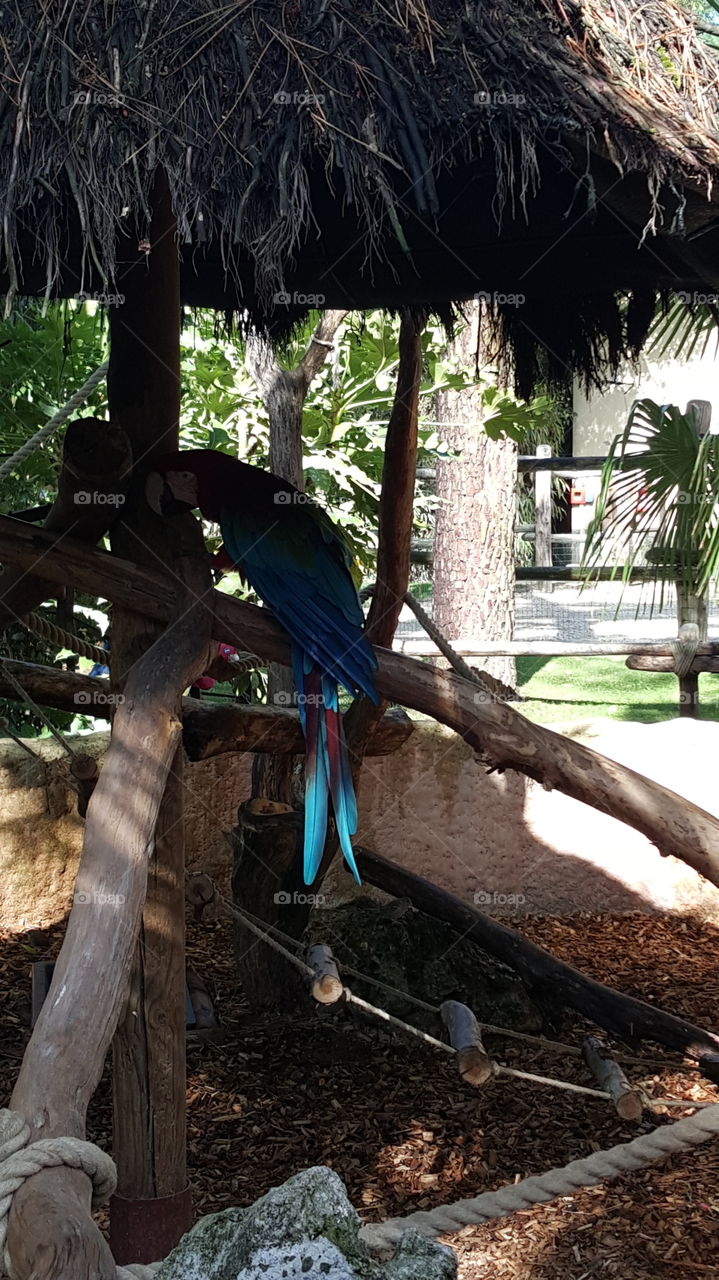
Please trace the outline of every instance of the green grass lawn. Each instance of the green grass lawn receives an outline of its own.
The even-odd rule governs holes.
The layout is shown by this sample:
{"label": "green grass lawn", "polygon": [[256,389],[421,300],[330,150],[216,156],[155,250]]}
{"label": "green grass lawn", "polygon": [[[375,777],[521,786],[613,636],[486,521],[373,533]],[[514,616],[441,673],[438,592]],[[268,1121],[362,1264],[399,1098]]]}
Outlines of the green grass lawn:
{"label": "green grass lawn", "polygon": [[[674,675],[632,671],[627,668],[623,657],[571,658],[524,657],[517,659],[517,687],[526,700],[517,707],[531,720],[540,723],[579,720],[597,717],[651,723],[676,717],[678,713],[678,682]],[[699,679],[699,719],[719,720],[719,676],[701,675]]]}

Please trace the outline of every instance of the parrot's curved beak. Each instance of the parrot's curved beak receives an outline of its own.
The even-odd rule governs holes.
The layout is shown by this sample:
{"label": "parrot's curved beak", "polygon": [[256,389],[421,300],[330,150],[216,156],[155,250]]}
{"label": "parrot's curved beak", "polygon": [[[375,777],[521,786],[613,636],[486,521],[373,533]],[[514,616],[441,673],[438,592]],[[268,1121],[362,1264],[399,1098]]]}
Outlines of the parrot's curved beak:
{"label": "parrot's curved beak", "polygon": [[182,513],[193,507],[194,503],[177,497],[167,477],[157,472],[150,472],[146,480],[145,494],[148,505],[157,514],[163,516],[169,516]]}

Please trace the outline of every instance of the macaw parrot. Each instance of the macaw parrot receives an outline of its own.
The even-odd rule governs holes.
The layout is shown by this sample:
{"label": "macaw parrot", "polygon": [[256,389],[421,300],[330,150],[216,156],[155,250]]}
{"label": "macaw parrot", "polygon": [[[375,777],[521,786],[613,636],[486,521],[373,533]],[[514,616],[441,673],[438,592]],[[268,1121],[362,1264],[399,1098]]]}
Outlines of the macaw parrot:
{"label": "macaw parrot", "polygon": [[340,684],[353,696],[363,692],[376,705],[380,702],[373,676],[377,663],[371,646],[363,632],[363,611],[351,573],[352,557],[340,534],[325,512],[285,480],[216,451],[198,449],[168,454],[159,459],[147,481],[147,501],[156,512],[166,515],[198,507],[205,518],[219,524],[224,545],[216,561],[236,566],[291,637],[293,670],[306,746],[303,880],[310,885],[316,876],[325,843],[330,795],[342,854],[359,884],[360,880],[350,838],[357,830],[357,807],[338,701]]}

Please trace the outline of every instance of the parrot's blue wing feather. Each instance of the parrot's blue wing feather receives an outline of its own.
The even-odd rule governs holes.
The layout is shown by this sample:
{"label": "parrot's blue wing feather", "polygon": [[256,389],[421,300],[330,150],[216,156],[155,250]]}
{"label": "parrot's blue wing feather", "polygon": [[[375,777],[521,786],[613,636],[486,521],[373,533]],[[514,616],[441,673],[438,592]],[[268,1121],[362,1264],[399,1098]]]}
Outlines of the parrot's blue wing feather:
{"label": "parrot's blue wing feather", "polygon": [[356,880],[360,882],[351,842],[357,828],[357,806],[338,702],[338,684],[353,694],[362,690],[376,705],[379,701],[373,678],[377,660],[363,632],[363,611],[351,576],[346,549],[328,524],[303,506],[280,519],[270,510],[221,511],[220,522],[225,549],[292,639],[292,664],[299,700],[299,712],[306,742],[305,785],[304,882],[312,884],[322,859],[327,826],[328,798],[331,794],[340,848]]}

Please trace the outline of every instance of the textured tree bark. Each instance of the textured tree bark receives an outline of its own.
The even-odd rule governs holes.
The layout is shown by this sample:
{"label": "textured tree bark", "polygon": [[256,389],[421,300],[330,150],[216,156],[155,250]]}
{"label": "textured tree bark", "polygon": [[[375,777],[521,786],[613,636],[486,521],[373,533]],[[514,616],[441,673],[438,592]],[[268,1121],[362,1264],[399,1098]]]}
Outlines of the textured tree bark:
{"label": "textured tree bark", "polygon": [[[84,1137],[87,1106],[99,1080],[105,1057],[125,1000],[147,881],[147,851],[154,831],[170,766],[180,740],[179,692],[205,668],[208,652],[209,619],[200,600],[210,583],[204,562],[195,560],[175,564],[182,587],[176,593],[176,623],[130,671],[115,718],[111,745],[88,811],[75,900],[49,992],[27,1048],[10,1105],[28,1119],[34,1138],[66,1135]],[[115,1263],[90,1214],[90,1184],[84,1175],[60,1167],[34,1175],[15,1195],[10,1215],[7,1246],[17,1280],[115,1280]]]}
{"label": "textured tree bark", "polygon": [[[433,619],[450,642],[467,635],[489,640],[512,639],[514,621],[514,541],[517,446],[511,441],[492,441],[481,428],[484,412],[479,387],[461,391],[447,390],[437,395],[438,433],[459,457],[437,463],[437,495],[440,501],[436,514],[433,569]],[[450,350],[465,370],[473,367],[477,350],[480,303],[472,306],[470,321],[454,340]],[[514,659],[503,657],[483,660],[481,667],[510,687],[516,684]]]}
{"label": "textured tree bark", "polygon": [[[96,543],[117,517],[125,500],[132,468],[132,452],[127,434],[116,425],[93,418],[75,420],[67,427],[63,443],[63,460],[58,482],[58,493],[44,521],[44,529],[59,535],[68,534],[85,542]],[[15,622],[53,594],[53,584],[43,578],[28,574],[10,565],[0,574],[0,629]]]}

